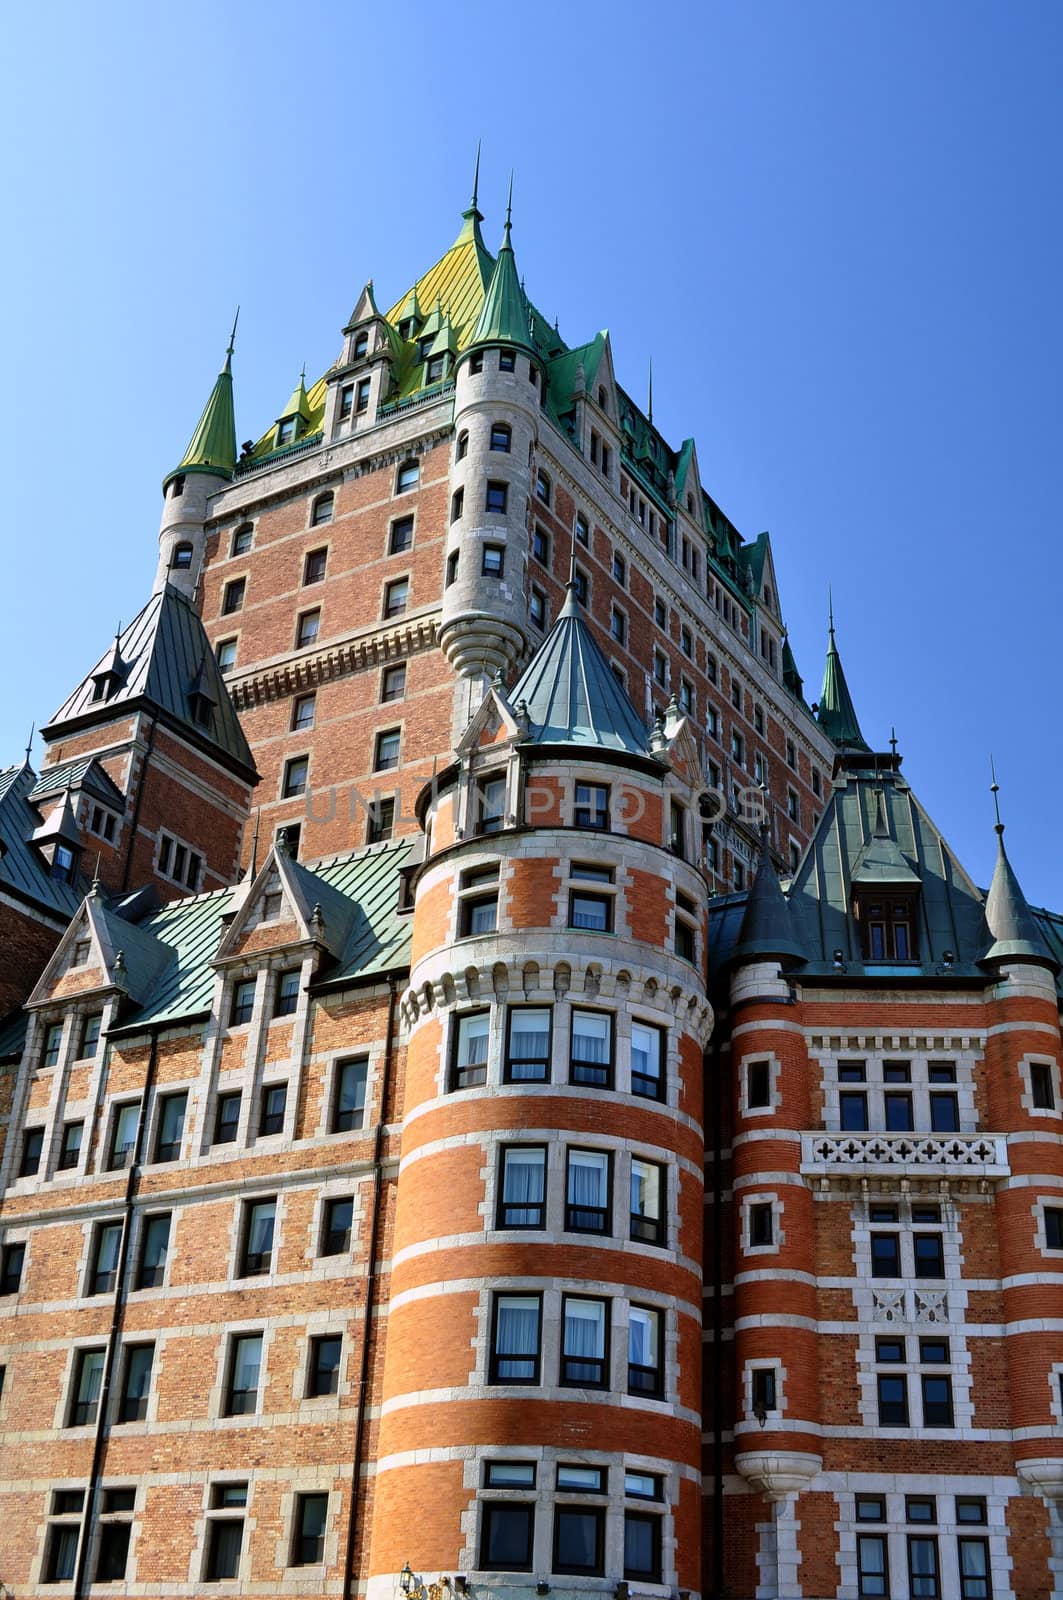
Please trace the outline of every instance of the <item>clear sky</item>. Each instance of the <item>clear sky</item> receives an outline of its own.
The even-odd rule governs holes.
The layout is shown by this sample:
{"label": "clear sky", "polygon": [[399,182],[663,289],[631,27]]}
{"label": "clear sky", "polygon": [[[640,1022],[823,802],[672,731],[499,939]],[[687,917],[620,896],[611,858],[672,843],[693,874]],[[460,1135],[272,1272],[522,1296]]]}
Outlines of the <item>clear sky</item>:
{"label": "clear sky", "polygon": [[840,649],[867,738],[882,749],[895,723],[909,779],[979,882],[993,865],[988,755],[995,751],[1012,857],[1029,898],[1063,908],[1063,866],[1053,814],[1060,801],[1060,555],[1063,7],[1054,0],[985,4],[978,0],[787,0],[503,5],[487,0],[387,5],[186,0],[181,4],[54,2],[8,10],[0,82],[7,220],[0,269],[6,375],[0,403],[0,762],[19,758],[31,721],[45,721],[151,591],[163,475],[179,460],[220,363],[236,303],[242,304],[235,368],[238,439],[257,436],[274,420],[304,361],[313,379],[336,357],[341,330],[368,275],[387,305],[450,244],[468,197],[476,140],[484,139],[481,196],[487,242],[496,247],[510,166],[516,168],[514,245],[531,296],[571,343],[609,327],[621,382],[641,397],[652,355],[656,420],[673,443],[694,433],[705,484],[747,537],[771,529],[784,610],[810,699],[818,694],[832,582]]}

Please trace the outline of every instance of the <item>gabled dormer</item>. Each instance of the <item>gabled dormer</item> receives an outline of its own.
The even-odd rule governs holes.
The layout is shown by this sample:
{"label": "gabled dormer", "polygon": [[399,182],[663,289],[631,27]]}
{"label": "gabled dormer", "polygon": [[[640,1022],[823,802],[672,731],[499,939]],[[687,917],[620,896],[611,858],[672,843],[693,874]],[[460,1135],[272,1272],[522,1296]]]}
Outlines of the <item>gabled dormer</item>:
{"label": "gabled dormer", "polygon": [[852,912],[859,935],[864,963],[913,963],[919,960],[919,940],[921,879],[912,862],[906,857],[892,833],[886,805],[885,788],[880,786],[871,791],[874,818],[870,836],[855,858],[850,875]]}
{"label": "gabled dormer", "polygon": [[286,406],[278,418],[275,425],[273,448],[280,449],[296,443],[307,431],[311,414],[305,383],[305,370],[303,370]]}
{"label": "gabled dormer", "polygon": [[674,471],[676,509],[698,530],[704,530],[702,487],[695,440],[689,437],[681,444]]}
{"label": "gabled dormer", "polygon": [[322,957],[339,958],[349,936],[357,909],[353,902],[289,855],[285,839],[279,837],[259,872],[234,895],[236,909],[215,955],[215,965],[222,966],[283,949],[317,950]]}
{"label": "gabled dormer", "polygon": [[122,657],[120,645],[120,636],[117,632],[111,649],[91,674],[93,703],[105,702],[111,699],[121,688],[127,674],[127,666]]}
{"label": "gabled dormer", "polygon": [[68,789],[62,797],[47,813],[32,835],[32,842],[42,858],[48,865],[51,876],[61,882],[72,884],[77,880],[84,848],[84,839],[77,820],[71,795]]}
{"label": "gabled dormer", "polygon": [[72,920],[28,1000],[27,1007],[38,1008],[79,995],[116,993],[123,1001],[133,1004],[145,1001],[173,955],[173,948],[147,930],[124,919],[110,906],[96,884]]}

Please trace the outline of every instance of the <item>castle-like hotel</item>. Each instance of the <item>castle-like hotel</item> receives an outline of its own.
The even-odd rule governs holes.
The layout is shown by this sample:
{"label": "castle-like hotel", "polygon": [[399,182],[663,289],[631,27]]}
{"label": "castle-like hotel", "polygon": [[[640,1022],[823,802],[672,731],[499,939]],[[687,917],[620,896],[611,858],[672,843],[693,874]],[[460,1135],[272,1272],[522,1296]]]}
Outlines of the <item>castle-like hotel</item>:
{"label": "castle-like hotel", "polygon": [[831,631],[820,703],[810,707],[786,634],[768,537],[743,539],[702,482],[694,440],[671,446],[617,380],[607,333],[570,347],[524,293],[506,220],[497,256],[486,249],[475,191],[454,245],[385,313],[366,284],[325,377],[296,389],[261,439],[237,446],[230,350],[185,455],[166,477],[155,591],[43,729],[44,759],[0,772],[0,1595],[16,1596],[570,1597],[1038,1600],[1063,1593],[1063,1107],[1059,991],[1063,922],[1027,903],[1001,842],[989,894],[974,883],[911,789],[895,747],[866,744]]}

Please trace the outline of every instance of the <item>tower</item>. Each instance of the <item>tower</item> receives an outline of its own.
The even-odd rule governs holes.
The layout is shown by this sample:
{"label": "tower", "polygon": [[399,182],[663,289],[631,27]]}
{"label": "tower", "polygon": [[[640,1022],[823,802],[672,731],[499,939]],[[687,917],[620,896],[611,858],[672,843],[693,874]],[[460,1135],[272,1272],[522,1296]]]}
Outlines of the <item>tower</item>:
{"label": "tower", "polygon": [[202,568],[205,532],[211,497],[231,481],[236,462],[236,442],[231,364],[236,330],[235,321],[223,365],[186,450],[176,468],[163,481],[164,504],[160,524],[158,563],[154,591],[158,592],[168,583],[190,600],[195,593]]}

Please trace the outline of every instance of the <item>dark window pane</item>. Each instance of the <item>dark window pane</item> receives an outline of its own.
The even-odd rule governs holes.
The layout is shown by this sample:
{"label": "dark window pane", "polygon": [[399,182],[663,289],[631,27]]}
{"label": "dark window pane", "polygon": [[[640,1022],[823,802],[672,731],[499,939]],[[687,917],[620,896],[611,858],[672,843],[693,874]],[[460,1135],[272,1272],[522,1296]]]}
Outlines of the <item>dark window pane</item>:
{"label": "dark window pane", "polygon": [[128,1521],[102,1524],[95,1573],[96,1582],[122,1579],[125,1575],[131,1529]]}
{"label": "dark window pane", "polygon": [[872,1262],[872,1277],[896,1277],[900,1275],[899,1235],[890,1233],[872,1233],[871,1238]]}
{"label": "dark window pane", "polygon": [[326,1205],[324,1229],[321,1254],[332,1255],[344,1253],[349,1249],[353,1217],[353,1199],[346,1198],[328,1201]]}
{"label": "dark window pane", "polygon": [[323,1560],[325,1527],[329,1497],[325,1494],[297,1495],[295,1527],[291,1566],[315,1564]]}
{"label": "dark window pane", "polygon": [[639,1513],[627,1512],[624,1521],[624,1578],[660,1582],[660,1518]]}
{"label": "dark window pane", "polygon": [[530,1504],[499,1504],[485,1503],[483,1510],[480,1565],[484,1571],[530,1571],[532,1560],[534,1509]]}
{"label": "dark window pane", "polygon": [[207,1559],[205,1576],[208,1582],[234,1578],[238,1576],[243,1534],[243,1518],[211,1520],[209,1524]]}
{"label": "dark window pane", "polygon": [[554,1570],[559,1573],[596,1574],[602,1570],[602,1538],[603,1520],[601,1510],[562,1506],[558,1506],[555,1515],[555,1539]]}
{"label": "dark window pane", "polygon": [[362,1128],[364,1119],[368,1061],[364,1058],[339,1063],[336,1069],[335,1093],[332,1131],[348,1131]]}
{"label": "dark window pane", "polygon": [[917,1278],[941,1278],[945,1277],[943,1257],[943,1240],[941,1234],[915,1234],[914,1238],[915,1274]]}

